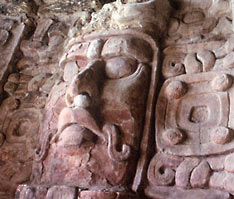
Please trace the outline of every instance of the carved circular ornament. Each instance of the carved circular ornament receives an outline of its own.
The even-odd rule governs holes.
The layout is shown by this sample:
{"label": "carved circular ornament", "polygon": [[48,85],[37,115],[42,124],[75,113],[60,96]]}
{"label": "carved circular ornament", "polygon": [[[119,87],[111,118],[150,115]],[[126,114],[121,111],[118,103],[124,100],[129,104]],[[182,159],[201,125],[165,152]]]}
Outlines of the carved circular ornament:
{"label": "carved circular ornament", "polygon": [[183,62],[183,58],[179,56],[166,56],[163,62],[163,64],[162,73],[165,78],[168,78],[184,74],[185,72],[185,70]]}
{"label": "carved circular ornament", "polygon": [[9,37],[9,32],[7,30],[1,29],[0,30],[0,46],[4,45],[7,41]]}
{"label": "carved circular ornament", "polygon": [[177,99],[181,98],[187,91],[186,85],[183,82],[175,80],[175,81],[170,82],[167,86],[166,90],[165,90],[167,97]]}
{"label": "carved circular ornament", "polygon": [[230,78],[232,77],[226,74],[221,74],[217,76],[216,76],[214,80],[211,82],[211,86],[213,90],[220,91],[225,91],[230,88],[233,82],[232,78]]}
{"label": "carved circular ornament", "polygon": [[218,127],[214,128],[211,132],[210,137],[211,141],[217,144],[223,144],[221,145],[225,144],[230,141],[231,137],[232,137],[232,133],[231,130],[225,127]]}
{"label": "carved circular ornament", "polygon": [[166,131],[165,131],[163,135],[164,140],[168,143],[172,145],[175,145],[181,143],[182,139],[183,141],[184,136],[182,132],[178,129],[170,129]]}

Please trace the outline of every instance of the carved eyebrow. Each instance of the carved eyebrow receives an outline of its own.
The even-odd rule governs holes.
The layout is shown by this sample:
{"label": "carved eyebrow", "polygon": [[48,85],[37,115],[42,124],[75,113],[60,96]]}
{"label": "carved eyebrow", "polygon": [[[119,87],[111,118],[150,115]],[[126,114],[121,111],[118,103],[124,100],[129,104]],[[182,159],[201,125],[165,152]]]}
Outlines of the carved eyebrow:
{"label": "carved eyebrow", "polygon": [[67,58],[66,59],[67,55],[67,53],[62,60],[61,58],[60,64],[59,62],[60,67],[64,69],[65,65],[70,62],[74,62],[73,61],[77,63],[78,60],[88,61],[87,57],[85,56],[78,56],[80,55],[75,56],[75,55],[71,57]]}
{"label": "carved eyebrow", "polygon": [[71,47],[68,51],[67,54],[66,58],[70,59],[69,58],[71,57],[76,56],[86,57],[88,49],[90,45],[90,42],[79,42],[81,43],[77,43],[72,46]]}
{"label": "carved eyebrow", "polygon": [[130,38],[126,37],[120,38],[116,37],[114,38],[109,38],[106,42],[103,47],[102,53],[102,57],[111,57],[123,55],[126,55],[130,57],[134,58],[140,62],[147,63],[147,62],[151,62],[153,58],[153,51],[149,44],[143,40],[135,38]]}

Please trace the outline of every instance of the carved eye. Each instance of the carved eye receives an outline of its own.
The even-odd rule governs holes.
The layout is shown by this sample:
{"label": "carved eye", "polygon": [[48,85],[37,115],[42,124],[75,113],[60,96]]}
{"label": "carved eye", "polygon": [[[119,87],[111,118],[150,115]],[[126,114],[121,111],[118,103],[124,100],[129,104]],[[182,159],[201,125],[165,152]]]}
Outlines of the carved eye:
{"label": "carved eye", "polygon": [[84,59],[77,59],[76,62],[79,72],[83,70],[82,69],[86,67],[88,63],[88,60]]}
{"label": "carved eye", "polygon": [[70,81],[74,75],[78,73],[78,68],[75,61],[71,61],[67,63],[66,64],[64,68],[64,73],[63,77],[65,81]]}
{"label": "carved eye", "polygon": [[64,67],[64,73],[63,77],[65,81],[70,81],[73,77],[75,75],[82,71],[87,65],[87,60],[83,59],[77,59],[79,60],[75,60],[67,62]]}
{"label": "carved eye", "polygon": [[138,65],[136,60],[130,58],[124,57],[114,57],[116,58],[112,58],[106,61],[106,66],[105,70],[107,77],[112,79],[116,79],[129,76],[129,75],[133,74],[136,70]]}

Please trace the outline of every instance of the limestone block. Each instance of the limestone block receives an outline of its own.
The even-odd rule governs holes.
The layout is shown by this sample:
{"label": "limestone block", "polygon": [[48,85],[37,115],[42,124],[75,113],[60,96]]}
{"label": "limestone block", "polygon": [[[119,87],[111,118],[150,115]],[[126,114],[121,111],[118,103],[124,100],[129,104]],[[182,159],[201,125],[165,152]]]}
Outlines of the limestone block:
{"label": "limestone block", "polygon": [[50,188],[47,193],[45,199],[76,199],[77,195],[76,193],[76,189],[74,187],[62,186],[54,186]]}

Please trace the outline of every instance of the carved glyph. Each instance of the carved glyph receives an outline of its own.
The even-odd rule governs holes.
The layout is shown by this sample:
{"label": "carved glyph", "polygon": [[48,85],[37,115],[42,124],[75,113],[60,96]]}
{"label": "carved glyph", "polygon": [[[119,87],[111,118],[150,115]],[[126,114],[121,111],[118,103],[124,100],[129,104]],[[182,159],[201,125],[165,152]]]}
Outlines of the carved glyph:
{"label": "carved glyph", "polygon": [[[165,198],[169,199],[182,198],[233,198],[233,192],[232,186],[233,182],[232,157],[233,159],[233,132],[232,115],[233,107],[232,103],[233,75],[233,50],[232,46],[233,34],[230,24],[229,18],[231,1],[213,1],[209,8],[205,8],[201,9],[197,7],[195,2],[191,1],[191,8],[179,9],[172,18],[168,33],[169,37],[165,37],[163,53],[164,59],[162,65],[162,73],[165,79],[159,94],[156,105],[155,121],[156,153],[150,163],[148,171],[148,177],[149,185],[145,190],[146,195],[155,198]],[[206,21],[210,16],[218,23],[213,26],[210,19],[210,25],[205,25]],[[212,15],[220,16],[221,14],[226,16],[225,20],[221,17],[214,18]],[[184,32],[179,32],[182,27],[189,28]],[[230,8],[225,11],[224,6]],[[220,5],[219,10],[217,5]],[[223,29],[222,33],[219,31]]]}
{"label": "carved glyph", "polygon": [[[27,1],[12,1],[0,2],[0,11],[4,14],[19,12],[17,17],[0,17],[0,46],[2,53],[0,64],[0,96],[2,100],[0,107],[0,198],[12,198],[18,184],[16,199],[91,199],[150,198],[177,199],[181,198],[230,199],[234,197],[233,137],[233,87],[234,45],[232,12],[232,0],[118,0],[106,5],[101,8],[103,1],[81,1],[41,0]],[[5,4],[10,8],[4,12]]]}

